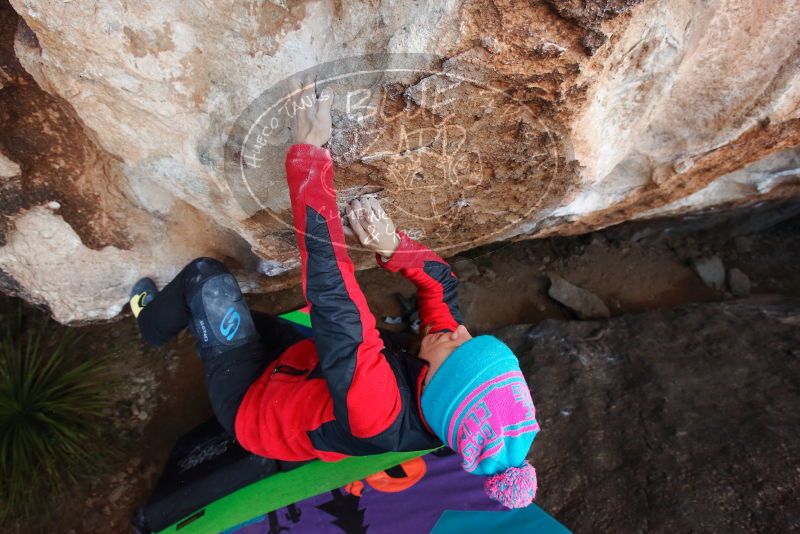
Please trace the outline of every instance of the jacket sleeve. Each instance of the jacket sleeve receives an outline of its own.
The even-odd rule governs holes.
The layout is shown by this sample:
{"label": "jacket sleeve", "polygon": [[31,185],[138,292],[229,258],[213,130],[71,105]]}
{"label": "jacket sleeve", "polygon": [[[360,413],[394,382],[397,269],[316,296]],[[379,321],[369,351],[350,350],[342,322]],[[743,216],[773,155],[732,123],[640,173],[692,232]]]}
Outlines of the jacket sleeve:
{"label": "jacket sleeve", "polygon": [[430,326],[430,333],[455,330],[459,324],[463,324],[463,319],[458,306],[458,280],[448,263],[432,251],[420,243],[415,241],[403,232],[397,232],[401,239],[399,246],[388,261],[384,262],[380,256],[376,255],[378,265],[391,272],[399,272],[416,285],[418,292],[418,307],[423,330]]}
{"label": "jacket sleeve", "polygon": [[290,147],[286,157],[286,170],[297,242],[301,257],[303,292],[310,309],[310,314],[321,370],[332,396],[336,420],[347,428],[356,438],[372,437],[387,429],[400,413],[401,399],[395,375],[382,353],[383,345],[365,298],[354,276],[354,265],[347,251],[333,183],[333,165],[329,150],[307,144],[297,144]]}

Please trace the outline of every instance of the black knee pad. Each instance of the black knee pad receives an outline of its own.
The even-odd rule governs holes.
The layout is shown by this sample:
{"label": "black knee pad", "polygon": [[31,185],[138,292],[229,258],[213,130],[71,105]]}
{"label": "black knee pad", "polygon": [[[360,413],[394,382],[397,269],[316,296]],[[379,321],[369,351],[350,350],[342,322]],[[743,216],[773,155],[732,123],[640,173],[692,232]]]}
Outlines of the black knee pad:
{"label": "black knee pad", "polygon": [[223,274],[230,274],[226,266],[221,262],[212,258],[205,257],[201,257],[192,261],[184,267],[182,275],[184,282],[184,288],[187,301],[187,305],[191,301],[194,296],[202,287],[205,281],[216,275]]}
{"label": "black knee pad", "polygon": [[202,258],[187,266],[194,268],[188,279],[187,297],[193,320],[192,330],[196,337],[200,349],[204,352],[215,349],[223,349],[238,346],[254,339],[257,334],[251,315],[236,280],[219,261]]}

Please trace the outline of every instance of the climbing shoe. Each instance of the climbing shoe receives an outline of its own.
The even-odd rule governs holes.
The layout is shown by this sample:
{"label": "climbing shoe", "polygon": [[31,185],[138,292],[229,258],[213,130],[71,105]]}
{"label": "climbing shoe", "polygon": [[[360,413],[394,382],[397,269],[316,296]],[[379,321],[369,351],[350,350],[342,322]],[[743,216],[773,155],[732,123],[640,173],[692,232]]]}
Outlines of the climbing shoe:
{"label": "climbing shoe", "polygon": [[130,294],[130,306],[135,318],[138,318],[139,314],[144,307],[154,299],[158,291],[156,286],[152,279],[148,278],[142,278],[134,284]]}

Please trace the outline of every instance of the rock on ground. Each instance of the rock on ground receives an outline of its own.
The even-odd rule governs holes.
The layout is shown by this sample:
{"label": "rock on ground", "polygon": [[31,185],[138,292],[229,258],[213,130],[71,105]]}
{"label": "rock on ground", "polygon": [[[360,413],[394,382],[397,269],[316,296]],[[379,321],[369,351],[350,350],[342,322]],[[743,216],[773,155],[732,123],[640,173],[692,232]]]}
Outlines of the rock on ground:
{"label": "rock on ground", "polygon": [[[373,2],[366,8],[358,1],[244,2],[157,0],[133,2],[38,2],[1,0],[0,5],[0,146],[25,172],[5,181],[0,210],[0,288],[49,308],[61,322],[111,318],[122,309],[129,286],[144,273],[162,283],[192,256],[210,255],[224,259],[240,274],[246,291],[270,291],[297,282],[298,265],[280,156],[289,139],[285,121],[278,121],[264,145],[271,156],[263,159],[247,182],[235,163],[248,155],[238,136],[249,128],[236,120],[261,93],[293,74],[320,64],[369,53],[421,53],[436,56],[423,65],[442,73],[368,77],[355,90],[343,82],[330,82],[335,94],[333,152],[341,201],[365,192],[380,195],[398,224],[446,256],[478,245],[518,237],[577,234],[633,219],[676,215],[796,196],[800,138],[800,63],[795,32],[800,23],[800,0],[551,1],[467,0]],[[394,66],[396,57],[353,60],[349,71],[374,72]],[[375,265],[369,255],[357,254],[358,266]]]}
{"label": "rock on ground", "polygon": [[12,178],[17,176],[22,172],[18,164],[10,160],[6,157],[0,151],[0,179],[8,178]]}
{"label": "rock on ground", "polygon": [[800,410],[800,298],[761,298],[695,305],[617,317],[605,322],[547,321],[537,326],[519,325],[495,332],[518,354],[532,391],[542,429],[534,443],[530,457],[539,474],[538,503],[576,532],[789,532],[796,528],[800,510]]}
{"label": "rock on ground", "polygon": [[610,315],[610,311],[603,301],[597,296],[589,291],[570,283],[560,276],[550,273],[548,277],[550,281],[550,286],[548,290],[548,295],[571,310],[581,319],[595,319],[608,318]]}
{"label": "rock on ground", "polygon": [[726,278],[726,273],[724,265],[722,261],[718,256],[714,256],[695,258],[690,262],[693,269],[706,285],[715,289],[723,289]]}
{"label": "rock on ground", "polygon": [[472,261],[466,258],[462,258],[452,263],[452,267],[460,282],[466,282],[480,275],[479,267]]}
{"label": "rock on ground", "polygon": [[732,294],[737,297],[743,297],[749,295],[751,290],[751,282],[748,276],[744,272],[737,268],[728,269],[727,276],[727,281],[728,287]]}

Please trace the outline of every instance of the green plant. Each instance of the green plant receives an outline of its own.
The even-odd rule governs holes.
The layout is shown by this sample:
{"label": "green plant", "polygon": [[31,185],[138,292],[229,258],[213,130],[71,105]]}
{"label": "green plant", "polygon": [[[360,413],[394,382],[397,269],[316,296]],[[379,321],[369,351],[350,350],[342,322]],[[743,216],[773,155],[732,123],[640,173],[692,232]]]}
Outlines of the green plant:
{"label": "green plant", "polygon": [[103,443],[108,425],[103,416],[113,405],[111,372],[108,359],[79,353],[77,345],[81,338],[73,330],[44,321],[30,321],[26,325],[21,308],[15,319],[0,334],[0,481],[0,523],[30,517],[34,511],[41,514],[48,500],[42,498],[58,496],[85,474],[93,471],[110,447]]}

